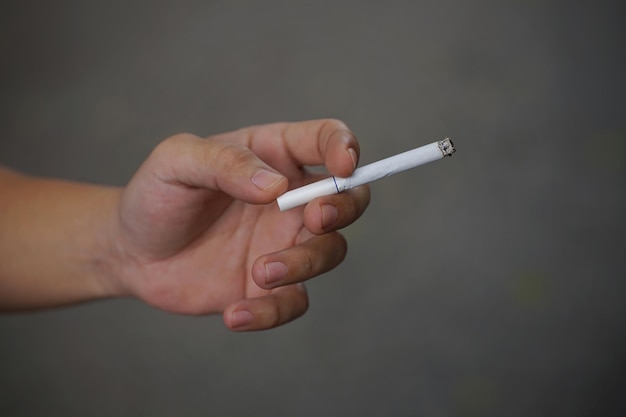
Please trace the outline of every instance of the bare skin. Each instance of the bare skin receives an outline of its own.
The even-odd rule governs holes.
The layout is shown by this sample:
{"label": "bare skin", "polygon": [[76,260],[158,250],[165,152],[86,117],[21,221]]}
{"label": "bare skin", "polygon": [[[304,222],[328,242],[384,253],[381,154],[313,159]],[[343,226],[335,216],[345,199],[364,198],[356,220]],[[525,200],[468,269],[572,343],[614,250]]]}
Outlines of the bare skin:
{"label": "bare skin", "polygon": [[11,311],[52,307],[105,298],[132,296],[163,310],[184,314],[222,314],[227,328],[239,331],[268,329],[288,322],[304,314],[308,306],[308,298],[302,282],[335,268],[345,258],[347,241],[336,231],[354,222],[363,212],[369,203],[369,190],[366,185],[338,195],[319,198],[304,207],[280,213],[274,200],[287,190],[319,178],[303,168],[307,165],[325,165],[332,175],[349,176],[357,165],[360,148],[356,139],[343,122],[329,119],[295,123],[280,123],[251,127],[203,139],[187,134],[172,136],[158,145],[124,189],[29,177],[0,168],[0,310]]}

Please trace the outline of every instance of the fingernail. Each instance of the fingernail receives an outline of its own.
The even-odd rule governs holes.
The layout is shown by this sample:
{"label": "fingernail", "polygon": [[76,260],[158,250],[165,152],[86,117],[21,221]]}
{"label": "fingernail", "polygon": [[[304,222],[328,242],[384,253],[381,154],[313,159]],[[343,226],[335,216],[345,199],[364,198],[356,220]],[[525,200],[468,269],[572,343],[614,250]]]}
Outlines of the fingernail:
{"label": "fingernail", "polygon": [[236,311],[232,313],[231,318],[231,327],[236,328],[243,327],[251,324],[254,320],[254,316],[249,311],[245,310],[239,310],[241,311]]}
{"label": "fingernail", "polygon": [[283,176],[274,172],[264,169],[260,169],[252,176],[251,180],[255,186],[262,190],[266,190],[270,188],[279,182],[283,177]]}
{"label": "fingernail", "polygon": [[336,221],[338,217],[338,212],[336,207],[332,205],[327,204],[322,206],[321,205],[322,215],[322,228],[325,229],[332,226]]}
{"label": "fingernail", "polygon": [[348,152],[350,155],[352,159],[353,164],[353,168],[356,168],[358,161],[358,157],[356,151],[352,148],[348,148]]}
{"label": "fingernail", "polygon": [[265,284],[272,284],[284,279],[287,277],[288,269],[286,265],[280,262],[269,262],[265,264],[266,276]]}

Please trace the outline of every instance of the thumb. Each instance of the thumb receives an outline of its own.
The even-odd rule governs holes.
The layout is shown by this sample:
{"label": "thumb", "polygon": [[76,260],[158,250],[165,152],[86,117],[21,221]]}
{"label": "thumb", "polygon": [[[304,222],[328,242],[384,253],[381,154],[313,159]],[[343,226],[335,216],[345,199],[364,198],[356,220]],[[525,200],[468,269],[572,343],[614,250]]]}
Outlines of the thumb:
{"label": "thumb", "polygon": [[167,139],[155,148],[153,156],[158,172],[162,173],[161,178],[165,182],[222,192],[236,199],[255,204],[261,204],[271,202],[288,189],[288,179],[258,158],[248,147],[218,139],[203,139],[197,136],[189,134],[178,134]]}

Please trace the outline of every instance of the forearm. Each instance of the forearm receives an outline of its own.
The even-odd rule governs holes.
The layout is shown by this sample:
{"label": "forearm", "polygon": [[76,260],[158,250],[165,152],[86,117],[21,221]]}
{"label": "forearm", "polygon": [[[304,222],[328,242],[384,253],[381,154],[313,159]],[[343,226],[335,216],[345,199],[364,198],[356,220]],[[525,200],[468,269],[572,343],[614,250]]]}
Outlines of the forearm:
{"label": "forearm", "polygon": [[120,193],[118,188],[86,185],[69,182],[28,177],[0,168],[0,310],[19,310],[57,306],[107,297],[116,294],[116,287],[111,281],[108,259],[112,251],[112,236]]}

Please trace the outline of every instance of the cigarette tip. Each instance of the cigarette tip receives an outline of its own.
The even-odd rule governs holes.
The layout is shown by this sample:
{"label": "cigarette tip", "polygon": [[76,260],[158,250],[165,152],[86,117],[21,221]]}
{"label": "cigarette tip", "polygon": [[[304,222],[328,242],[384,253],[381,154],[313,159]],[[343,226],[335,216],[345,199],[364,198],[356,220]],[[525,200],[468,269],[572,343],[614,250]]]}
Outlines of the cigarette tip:
{"label": "cigarette tip", "polygon": [[445,138],[445,139],[439,142],[438,143],[440,149],[443,154],[444,157],[449,156],[451,156],[456,150],[452,142],[449,138]]}

